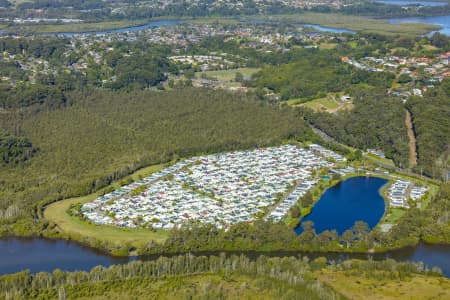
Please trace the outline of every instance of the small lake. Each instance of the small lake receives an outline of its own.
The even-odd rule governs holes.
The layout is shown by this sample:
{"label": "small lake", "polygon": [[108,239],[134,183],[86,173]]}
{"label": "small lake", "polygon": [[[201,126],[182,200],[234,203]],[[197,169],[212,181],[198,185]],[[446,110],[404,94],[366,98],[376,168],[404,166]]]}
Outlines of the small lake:
{"label": "small lake", "polygon": [[385,4],[403,6],[415,5],[426,6],[432,6],[430,7],[439,6],[443,6],[447,5],[447,2],[429,1],[417,1],[411,0],[413,1],[403,0],[377,0],[373,2],[375,2]]}
{"label": "small lake", "polygon": [[[76,242],[61,240],[53,240],[38,238],[4,238],[0,240],[0,275],[15,273],[27,269],[32,273],[43,272],[51,272],[57,268],[66,271],[90,271],[94,266],[101,265],[107,267],[114,264],[122,264],[136,260],[152,260],[157,259],[159,255],[140,257],[113,257],[94,249],[82,246]],[[283,256],[307,256],[311,259],[319,257],[326,257],[331,260],[340,260],[353,258],[362,259],[366,259],[370,257],[376,260],[381,260],[387,258],[393,258],[399,261],[423,261],[428,268],[435,266],[440,267],[446,277],[450,277],[450,245],[434,245],[420,244],[417,246],[388,252],[379,254],[359,254],[284,252],[258,253],[259,252],[225,252],[229,255],[234,254],[244,254],[251,258],[256,258],[260,255],[285,257]],[[218,255],[220,252],[209,252],[207,253],[196,253],[199,255]]]}
{"label": "small lake", "polygon": [[374,177],[354,177],[343,181],[328,189],[314,206],[310,214],[303,218],[296,231],[299,235],[303,231],[302,224],[306,221],[313,221],[315,230],[318,234],[326,230],[331,230],[335,229],[340,236],[346,230],[352,227],[356,221],[365,221],[371,229],[376,226],[383,215],[385,210],[385,201],[379,192],[380,188],[388,182],[386,179]]}
{"label": "small lake", "polygon": [[389,23],[393,24],[404,23],[424,23],[441,26],[443,28],[439,30],[437,30],[441,33],[450,36],[450,15],[445,15],[447,16],[441,16],[419,17],[414,17],[398,18],[394,18],[388,19]]}
{"label": "small lake", "polygon": [[140,25],[121,28],[102,31],[82,32],[65,32],[53,33],[59,36],[71,37],[75,35],[98,35],[113,34],[120,33],[133,32],[147,29],[156,27],[167,26],[171,26],[179,24],[183,22],[179,20],[162,20],[150,22],[146,24]]}

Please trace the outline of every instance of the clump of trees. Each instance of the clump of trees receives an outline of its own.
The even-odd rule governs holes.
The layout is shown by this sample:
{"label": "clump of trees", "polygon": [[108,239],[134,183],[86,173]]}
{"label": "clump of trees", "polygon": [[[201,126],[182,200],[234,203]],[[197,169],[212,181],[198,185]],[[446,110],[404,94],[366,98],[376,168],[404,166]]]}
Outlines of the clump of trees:
{"label": "clump of trees", "polygon": [[16,164],[28,160],[32,155],[36,153],[37,149],[34,148],[32,144],[28,139],[11,135],[0,129],[0,163],[7,164]]}
{"label": "clump of trees", "polygon": [[373,237],[369,233],[368,225],[360,221],[355,223],[353,227],[349,229],[351,236],[344,235],[340,237],[335,230],[327,230],[319,234],[315,232],[314,226],[313,222],[309,221],[302,223],[303,230],[301,234],[297,235],[292,228],[280,223],[274,223],[258,220],[253,223],[255,224],[245,223],[232,224],[227,231],[217,229],[214,225],[208,224],[193,223],[172,231],[170,236],[164,244],[152,244],[144,249],[138,249],[143,253],[175,253],[209,251],[220,251],[224,249],[239,251],[335,251],[343,250],[341,245],[346,245],[350,251],[359,250],[366,250],[373,245]]}

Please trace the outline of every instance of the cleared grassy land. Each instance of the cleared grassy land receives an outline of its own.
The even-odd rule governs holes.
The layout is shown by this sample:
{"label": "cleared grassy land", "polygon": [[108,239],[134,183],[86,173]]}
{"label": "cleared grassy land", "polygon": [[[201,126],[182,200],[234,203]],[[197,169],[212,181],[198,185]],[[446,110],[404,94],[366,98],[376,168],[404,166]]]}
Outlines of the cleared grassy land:
{"label": "cleared grassy land", "polygon": [[382,163],[380,164],[386,165],[391,167],[395,167],[395,166],[394,162],[390,159],[385,158],[375,155],[371,153],[367,153],[366,157],[371,160],[377,162]]}
{"label": "cleared grassy land", "polygon": [[310,12],[302,14],[286,15],[281,15],[271,16],[272,20],[277,20],[290,22],[315,24],[327,27],[342,28],[365,33],[371,32],[372,33],[377,33],[389,35],[396,35],[400,34],[407,35],[418,35],[425,34],[440,27],[428,24],[416,23],[390,24],[385,20],[373,19],[366,17],[362,17],[339,14],[309,13]]}
{"label": "cleared grassy land", "polygon": [[315,99],[311,101],[305,102],[303,103],[302,99],[292,99],[287,101],[287,104],[291,106],[303,106],[311,109],[315,111],[320,111],[324,112],[333,113],[340,110],[349,110],[353,108],[353,104],[350,102],[342,102],[335,97],[339,98],[339,95],[330,94],[329,96],[322,98]]}
{"label": "cleared grassy land", "polygon": [[303,105],[317,111],[324,110],[328,111],[337,109],[340,105],[341,104],[337,101],[332,99],[326,98],[321,98],[306,103]]}
{"label": "cleared grassy land", "polygon": [[335,49],[337,46],[337,44],[335,43],[321,43],[319,46],[320,49],[330,50],[331,49]]}
{"label": "cleared grassy land", "polygon": [[420,275],[413,275],[412,277],[400,280],[372,279],[359,274],[349,275],[342,272],[333,272],[325,270],[318,276],[321,281],[329,285],[350,299],[363,299],[367,300],[392,299],[450,299],[450,280],[445,278],[428,277]]}
{"label": "cleared grassy land", "polygon": [[383,223],[391,224],[395,224],[406,212],[406,210],[405,209],[397,208],[389,208],[389,212],[386,215],[383,220]]}
{"label": "cleared grassy land", "polygon": [[[129,243],[136,247],[144,245],[150,241],[154,241],[159,243],[164,241],[168,237],[168,232],[164,231],[159,231],[155,232],[147,229],[132,229],[120,228],[112,226],[100,226],[83,221],[76,217],[68,215],[67,211],[72,204],[86,203],[93,200],[104,192],[106,188],[97,193],[82,197],[68,199],[56,202],[46,207],[43,217],[57,224],[61,231],[66,235],[73,238],[81,236],[103,241],[120,246]],[[124,179],[130,181],[134,181],[158,171],[167,166],[167,164],[159,164],[142,169]],[[120,187],[124,180],[121,180],[108,187],[108,189]]]}

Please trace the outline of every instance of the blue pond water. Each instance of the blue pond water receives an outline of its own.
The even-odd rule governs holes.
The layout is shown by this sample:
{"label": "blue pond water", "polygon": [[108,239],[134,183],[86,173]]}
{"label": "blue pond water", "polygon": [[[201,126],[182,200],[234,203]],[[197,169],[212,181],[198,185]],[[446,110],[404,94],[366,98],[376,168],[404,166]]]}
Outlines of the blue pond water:
{"label": "blue pond water", "polygon": [[326,230],[331,230],[335,229],[339,234],[352,227],[356,221],[364,221],[372,228],[377,225],[385,210],[385,203],[383,198],[378,191],[383,185],[387,183],[387,180],[374,177],[353,177],[342,182],[328,189],[314,206],[311,213],[305,217],[296,229],[296,231],[299,235],[303,230],[302,225],[305,221],[313,221],[316,232],[320,233]]}
{"label": "blue pond water", "polygon": [[411,5],[430,6],[444,6],[448,4],[446,2],[430,1],[417,1],[411,0],[413,1],[403,0],[377,0],[374,2],[392,5],[406,6]]}
{"label": "blue pond water", "polygon": [[422,17],[418,17],[396,18],[392,18],[388,20],[390,24],[405,23],[426,23],[440,26],[443,28],[439,30],[437,30],[441,33],[450,36],[450,15],[445,15],[447,16],[440,16]]}

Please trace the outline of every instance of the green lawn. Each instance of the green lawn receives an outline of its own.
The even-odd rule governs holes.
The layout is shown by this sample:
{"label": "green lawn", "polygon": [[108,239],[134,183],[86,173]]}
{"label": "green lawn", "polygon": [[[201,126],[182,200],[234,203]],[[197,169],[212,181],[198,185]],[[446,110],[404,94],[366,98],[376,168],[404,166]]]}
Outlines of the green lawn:
{"label": "green lawn", "polygon": [[339,110],[347,109],[351,109],[354,105],[350,102],[344,103],[339,100],[340,95],[331,93],[326,97],[315,99],[311,101],[305,102],[301,99],[291,99],[287,101],[287,104],[293,106],[303,106],[311,109],[315,111],[325,111],[331,113],[333,113]]}
{"label": "green lawn", "polygon": [[326,97],[324,98],[316,99],[312,101],[305,103],[304,106],[308,107],[314,110],[330,110],[335,109],[341,104],[337,101]]}
{"label": "green lawn", "polygon": [[375,155],[371,153],[367,153],[366,155],[365,153],[366,158],[367,158],[373,161],[378,162],[385,165],[392,167],[396,167],[395,166],[394,162],[390,159],[385,158]]}
{"label": "green lawn", "polygon": [[320,49],[330,50],[331,49],[335,49],[337,46],[337,44],[335,43],[321,43],[319,46]]}
{"label": "green lawn", "polygon": [[406,213],[406,209],[396,208],[388,208],[389,211],[387,213],[383,220],[383,223],[388,224],[394,224]]}

